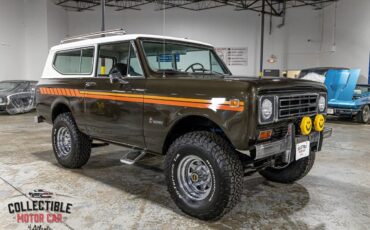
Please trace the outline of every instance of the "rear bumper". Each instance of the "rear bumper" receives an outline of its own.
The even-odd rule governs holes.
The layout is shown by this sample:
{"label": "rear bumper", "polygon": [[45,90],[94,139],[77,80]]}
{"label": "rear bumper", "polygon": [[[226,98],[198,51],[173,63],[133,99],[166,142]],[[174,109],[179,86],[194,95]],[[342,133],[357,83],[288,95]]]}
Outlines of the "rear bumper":
{"label": "rear bumper", "polygon": [[300,143],[306,141],[310,141],[311,146],[316,146],[318,152],[321,150],[322,140],[331,136],[332,134],[332,128],[325,128],[321,133],[317,132],[313,132],[307,136],[295,136],[294,126],[291,124],[289,124],[288,131],[286,135],[283,139],[276,141],[264,143],[259,144],[255,145],[255,158],[256,160],[283,153],[283,161],[288,163],[291,162],[291,159],[294,159],[295,153],[295,144]]}

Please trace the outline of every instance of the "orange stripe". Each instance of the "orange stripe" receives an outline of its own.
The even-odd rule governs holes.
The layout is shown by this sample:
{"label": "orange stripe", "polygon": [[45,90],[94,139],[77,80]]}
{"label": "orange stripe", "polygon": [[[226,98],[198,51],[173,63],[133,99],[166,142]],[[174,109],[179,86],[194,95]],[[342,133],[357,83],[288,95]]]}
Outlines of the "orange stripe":
{"label": "orange stripe", "polygon": [[68,92],[69,96],[73,96],[72,90],[70,89],[68,89]]}
{"label": "orange stripe", "polygon": [[223,110],[234,111],[238,111],[240,112],[244,110],[244,102],[240,102],[240,107],[230,107],[230,101],[226,101],[221,104],[212,104],[212,100],[208,100],[187,98],[166,97],[158,96],[149,96],[130,94],[107,93],[101,92],[85,91],[81,91],[77,89],[55,88],[40,88],[41,93],[43,94],[62,95],[66,96],[83,97],[94,99],[113,100],[117,101],[134,102],[165,105],[174,106],[187,107],[207,109]]}
{"label": "orange stripe", "polygon": [[90,94],[86,94],[85,96],[86,98],[99,99],[114,100],[119,101],[136,102],[143,102],[143,98],[130,98],[110,96],[94,95]]}

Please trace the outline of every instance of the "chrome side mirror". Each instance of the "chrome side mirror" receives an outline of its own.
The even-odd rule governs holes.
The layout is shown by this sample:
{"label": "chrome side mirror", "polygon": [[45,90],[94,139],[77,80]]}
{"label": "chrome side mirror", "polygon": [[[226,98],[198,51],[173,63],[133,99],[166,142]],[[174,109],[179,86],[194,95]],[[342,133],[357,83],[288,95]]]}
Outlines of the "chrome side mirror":
{"label": "chrome side mirror", "polygon": [[122,78],[123,77],[119,71],[115,72],[113,72],[109,74],[110,83],[112,84],[120,82],[120,81]]}

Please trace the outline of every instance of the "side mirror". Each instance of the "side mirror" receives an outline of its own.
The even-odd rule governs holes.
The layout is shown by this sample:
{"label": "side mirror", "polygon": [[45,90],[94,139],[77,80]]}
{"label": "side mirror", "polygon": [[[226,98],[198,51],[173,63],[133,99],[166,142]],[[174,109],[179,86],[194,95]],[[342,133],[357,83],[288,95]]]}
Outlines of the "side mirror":
{"label": "side mirror", "polygon": [[118,71],[114,72],[113,72],[109,74],[110,82],[111,84],[118,83],[122,78],[122,76],[120,72]]}

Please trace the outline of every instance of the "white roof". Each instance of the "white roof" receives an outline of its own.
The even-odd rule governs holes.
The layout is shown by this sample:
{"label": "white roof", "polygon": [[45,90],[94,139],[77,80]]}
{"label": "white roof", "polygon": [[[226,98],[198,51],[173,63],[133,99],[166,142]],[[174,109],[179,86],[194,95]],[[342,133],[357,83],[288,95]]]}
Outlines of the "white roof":
{"label": "white roof", "polygon": [[74,48],[81,47],[91,46],[97,44],[104,43],[121,41],[132,40],[139,38],[146,38],[165,39],[193,43],[202,45],[211,46],[213,46],[210,44],[201,42],[184,38],[178,38],[174,37],[157,35],[139,34],[128,34],[124,35],[119,35],[103,37],[95,38],[91,38],[74,42],[71,42],[54,46],[50,49],[53,50],[61,50]]}

